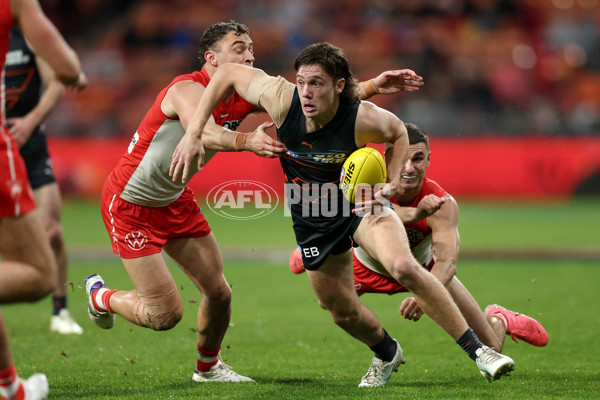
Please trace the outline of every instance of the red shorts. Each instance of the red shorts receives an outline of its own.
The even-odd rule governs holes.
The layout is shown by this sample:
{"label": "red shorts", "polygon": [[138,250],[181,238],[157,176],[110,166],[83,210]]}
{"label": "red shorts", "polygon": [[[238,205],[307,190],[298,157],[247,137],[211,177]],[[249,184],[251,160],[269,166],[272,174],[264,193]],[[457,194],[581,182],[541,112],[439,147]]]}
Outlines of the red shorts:
{"label": "red shorts", "polygon": [[16,143],[5,126],[0,126],[0,218],[21,216],[36,208],[35,202],[28,178],[25,165]]}
{"label": "red shorts", "polygon": [[[357,293],[385,293],[390,295],[403,292],[408,292],[408,290],[393,278],[378,273],[366,267],[354,255],[353,261],[355,288]],[[429,270],[433,267],[434,263],[432,260],[427,269]]]}
{"label": "red shorts", "polygon": [[170,205],[163,207],[149,207],[132,204],[120,198],[112,189],[107,179],[102,191],[101,202],[102,218],[110,236],[114,253],[125,259],[136,258],[161,252],[164,245],[168,240],[207,236],[211,230],[199,207],[192,191],[187,187],[179,198]]}

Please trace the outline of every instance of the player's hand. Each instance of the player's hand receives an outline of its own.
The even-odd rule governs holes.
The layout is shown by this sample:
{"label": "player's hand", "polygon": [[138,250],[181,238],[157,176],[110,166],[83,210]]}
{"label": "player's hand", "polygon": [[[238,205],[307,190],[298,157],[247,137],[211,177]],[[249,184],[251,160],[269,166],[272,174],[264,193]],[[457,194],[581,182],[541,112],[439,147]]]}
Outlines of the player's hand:
{"label": "player's hand", "polygon": [[287,150],[286,146],[282,143],[272,138],[266,131],[274,125],[273,122],[266,122],[258,126],[256,130],[250,133],[247,138],[245,144],[246,150],[250,151],[262,157],[273,158],[281,156],[286,154]]}
{"label": "player's hand", "polygon": [[413,92],[418,91],[420,87],[424,85],[423,78],[410,69],[402,69],[400,70],[395,70],[385,71],[375,78],[373,78],[373,82],[378,94],[394,94],[403,91]]}
{"label": "player's hand", "polygon": [[176,182],[181,172],[181,183],[187,184],[190,173],[190,167],[197,158],[197,165],[198,171],[201,171],[204,164],[204,159],[205,151],[201,139],[197,138],[193,138],[188,135],[184,135],[174,151],[172,157],[172,162],[169,170],[169,174],[172,178],[173,182]]}
{"label": "player's hand", "polygon": [[424,313],[422,309],[418,305],[414,297],[406,297],[403,301],[399,309],[400,314],[406,319],[412,320],[416,322],[419,320]]}
{"label": "player's hand", "polygon": [[62,83],[68,88],[76,91],[80,91],[86,88],[88,84],[88,80],[87,77],[83,71],[79,73],[79,74],[75,80],[61,80]]}
{"label": "player's hand", "polygon": [[372,197],[366,196],[361,196],[359,189],[361,188],[357,188],[355,207],[352,212],[358,215],[371,214],[381,215],[393,211],[390,205],[389,199],[396,193],[396,188],[390,183],[386,183],[384,184],[379,184],[374,187],[375,192]]}
{"label": "player's hand", "polygon": [[420,200],[417,206],[417,213],[419,216],[419,220],[428,217],[432,215],[439,210],[446,201],[449,195],[444,195],[443,197],[439,197],[434,194],[428,194]]}
{"label": "player's hand", "polygon": [[9,131],[17,143],[20,148],[28,141],[32,134],[38,124],[31,120],[31,118],[23,117],[18,117],[14,118],[7,118],[6,121],[9,127]]}

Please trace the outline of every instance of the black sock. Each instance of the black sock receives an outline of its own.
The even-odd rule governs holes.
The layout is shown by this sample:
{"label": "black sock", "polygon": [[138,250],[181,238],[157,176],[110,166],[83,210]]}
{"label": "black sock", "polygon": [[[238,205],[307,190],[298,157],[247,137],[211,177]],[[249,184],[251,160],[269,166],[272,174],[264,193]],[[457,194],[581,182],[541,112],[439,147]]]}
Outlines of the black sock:
{"label": "black sock", "polygon": [[67,300],[66,296],[54,296],[52,297],[53,307],[53,315],[58,315],[60,310],[67,307]]}
{"label": "black sock", "polygon": [[384,361],[388,362],[392,361],[396,353],[397,347],[396,343],[388,334],[384,329],[385,336],[379,343],[375,345],[370,347],[370,348],[375,354],[378,358]]}
{"label": "black sock", "polygon": [[472,329],[470,328],[455,342],[460,345],[463,350],[468,354],[471,359],[475,361],[477,357],[476,350],[482,347],[483,345],[479,340]]}

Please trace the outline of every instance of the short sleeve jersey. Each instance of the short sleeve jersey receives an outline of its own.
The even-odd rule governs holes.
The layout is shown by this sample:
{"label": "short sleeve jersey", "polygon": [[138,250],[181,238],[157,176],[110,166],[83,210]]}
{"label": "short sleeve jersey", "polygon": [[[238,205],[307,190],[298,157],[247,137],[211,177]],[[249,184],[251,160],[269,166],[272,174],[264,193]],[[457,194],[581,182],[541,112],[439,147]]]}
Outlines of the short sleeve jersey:
{"label": "short sleeve jersey", "polygon": [[[411,251],[415,258],[422,266],[427,267],[433,259],[431,248],[432,242],[432,231],[427,222],[426,218],[414,223],[409,223],[404,225],[406,230]],[[418,204],[426,195],[433,194],[441,198],[448,193],[434,181],[425,177],[420,191],[414,200],[410,204],[398,204],[405,207],[417,207]],[[361,263],[370,269],[383,275],[390,276],[381,264],[362,249],[356,247],[355,255]],[[397,204],[399,203],[392,198],[393,203]]]}
{"label": "short sleeve jersey", "polygon": [[[210,80],[207,71],[203,70],[176,77],[172,82],[159,93],[155,101],[143,119],[126,152],[108,178],[113,189],[122,199],[137,205],[155,207],[162,207],[170,204],[180,196],[185,188],[181,181],[173,182],[169,175],[169,171],[173,152],[183,136],[185,132],[179,119],[170,117],[164,114],[161,109],[161,103],[170,87],[178,82],[189,80],[200,83],[206,87]],[[254,106],[242,98],[235,92],[230,100],[221,102],[212,114],[216,123],[234,131],[239,126],[244,118],[253,110]],[[197,171],[196,163],[192,163],[192,167],[190,171],[190,179]]]}

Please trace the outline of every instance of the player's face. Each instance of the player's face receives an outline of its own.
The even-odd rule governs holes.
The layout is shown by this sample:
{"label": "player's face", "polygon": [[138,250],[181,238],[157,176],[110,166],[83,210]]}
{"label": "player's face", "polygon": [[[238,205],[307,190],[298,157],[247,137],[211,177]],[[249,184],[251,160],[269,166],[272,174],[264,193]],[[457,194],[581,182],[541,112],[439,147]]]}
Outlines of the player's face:
{"label": "player's face", "polygon": [[243,64],[249,66],[253,66],[253,62],[255,61],[253,50],[253,43],[249,36],[245,34],[238,36],[231,32],[229,32],[221,39],[217,45],[216,59],[219,65],[226,63],[232,63]]}
{"label": "player's face", "polygon": [[409,154],[401,175],[400,185],[405,190],[419,188],[425,176],[425,172],[429,165],[430,153],[425,144],[420,142],[409,146]]}
{"label": "player's face", "polygon": [[335,115],[339,101],[339,95],[344,88],[345,80],[341,79],[336,82],[318,65],[304,65],[299,68],[297,72],[297,85],[304,115],[308,118],[320,118],[331,119]]}

